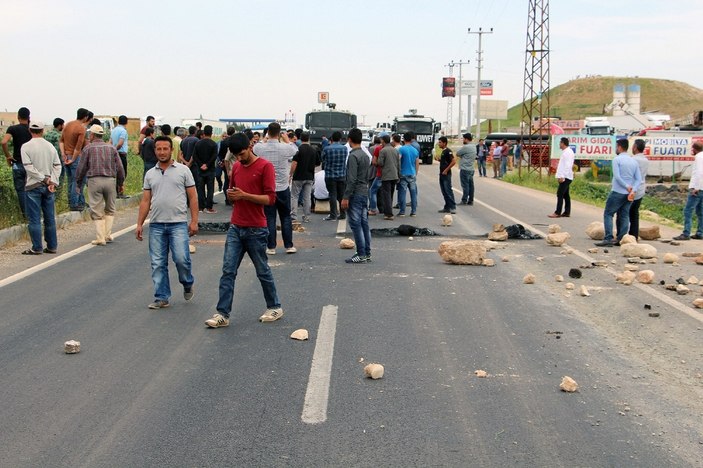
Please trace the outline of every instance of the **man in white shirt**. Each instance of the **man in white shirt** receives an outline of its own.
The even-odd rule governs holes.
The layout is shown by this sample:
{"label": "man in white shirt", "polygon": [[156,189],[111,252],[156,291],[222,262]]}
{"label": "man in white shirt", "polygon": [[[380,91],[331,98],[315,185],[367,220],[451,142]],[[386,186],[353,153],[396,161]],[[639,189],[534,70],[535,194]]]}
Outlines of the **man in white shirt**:
{"label": "man in white shirt", "polygon": [[[684,228],[682,234],[673,238],[675,240],[703,239],[703,144],[699,142],[695,142],[692,146],[692,153],[695,157],[695,160],[689,186],[689,195],[684,210]],[[690,235],[692,224],[692,218],[695,210],[698,221],[696,234],[692,236]]]}
{"label": "man in white shirt", "polygon": [[[557,192],[557,203],[555,212],[547,216],[551,218],[569,217],[571,208],[569,187],[574,177],[573,168],[575,156],[573,151],[569,146],[569,139],[566,137],[562,137],[559,144],[562,154],[557,168],[556,175],[559,184]],[[562,212],[562,205],[565,210]]]}

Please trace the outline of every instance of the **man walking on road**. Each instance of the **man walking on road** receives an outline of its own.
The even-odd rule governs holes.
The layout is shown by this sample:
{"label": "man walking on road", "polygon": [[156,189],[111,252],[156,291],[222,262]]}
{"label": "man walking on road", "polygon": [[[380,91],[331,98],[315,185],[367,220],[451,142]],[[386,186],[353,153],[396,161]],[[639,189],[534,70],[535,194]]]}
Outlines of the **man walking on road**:
{"label": "man walking on road", "polygon": [[258,320],[262,322],[272,322],[281,318],[284,313],[277,295],[274,279],[268,261],[266,251],[269,234],[267,218],[262,207],[274,205],[276,195],[276,174],[273,164],[265,159],[257,157],[251,150],[248,137],[240,132],[230,138],[230,151],[237,159],[233,168],[227,196],[233,204],[233,208],[226,240],[223,259],[222,274],[219,285],[219,299],[216,307],[217,313],[204,322],[209,328],[225,327],[229,325],[237,273],[245,254],[251,259],[262,288],[267,308],[264,314]]}
{"label": "man walking on road", "polygon": [[[58,184],[61,171],[61,163],[57,152],[54,146],[43,138],[44,123],[40,122],[33,122],[28,126],[32,139],[22,145],[20,158],[26,171],[25,199],[29,233],[33,246],[21,253],[25,255],[38,255],[44,253],[55,254],[57,250],[57,240],[55,216],[55,200],[54,195],[55,189]],[[46,248],[42,249],[42,216],[44,224],[44,238],[47,244]]]}
{"label": "man walking on road", "polygon": [[96,232],[96,239],[90,243],[94,245],[105,245],[112,241],[111,231],[114,220],[117,192],[121,190],[124,183],[124,170],[117,151],[115,147],[103,141],[104,128],[99,125],[91,125],[90,130],[90,144],[83,149],[76,176],[78,185],[81,186],[87,177],[88,197],[91,217],[94,221]]}
{"label": "man walking on road", "polygon": [[448,146],[448,139],[444,136],[439,138],[438,145],[442,151],[440,158],[440,164],[439,168],[440,172],[439,177],[439,183],[442,195],[444,199],[444,208],[438,211],[441,213],[456,213],[456,204],[452,187],[452,179],[451,168],[456,165],[456,159],[452,151]]}
{"label": "man walking on road", "polygon": [[306,223],[310,222],[311,208],[311,195],[314,182],[314,176],[315,168],[321,164],[321,160],[319,152],[309,144],[310,133],[304,132],[300,135],[301,144],[298,147],[298,152],[293,158],[290,170],[290,175],[292,183],[291,218],[296,221],[297,217],[298,200],[302,191],[303,205],[303,212],[302,221]]}
{"label": "man walking on road", "polygon": [[646,177],[647,177],[649,161],[643,154],[646,146],[645,141],[641,139],[635,139],[632,150],[633,158],[638,164],[640,171],[642,182],[635,194],[634,200],[630,208],[629,215],[630,223],[629,234],[635,236],[639,241],[639,211],[641,203],[646,191]]}
{"label": "man walking on road", "polygon": [[[347,175],[345,191],[341,204],[342,208],[348,212],[349,224],[354,236],[357,252],[344,262],[356,264],[371,262],[371,236],[368,221],[368,174],[370,162],[368,157],[361,147],[362,134],[358,127],[350,130],[348,138],[351,149],[347,164]],[[410,145],[410,141],[406,140],[407,147],[415,153],[416,151]]]}
{"label": "man walking on road", "polygon": [[[684,210],[684,228],[682,234],[673,238],[676,240],[703,239],[703,144],[699,142],[695,142],[692,146],[692,153],[695,158],[691,178],[689,184],[689,192],[686,204]],[[690,236],[694,211],[697,217],[697,229],[695,234]]]}
{"label": "man walking on road", "polygon": [[[21,147],[33,138],[29,130],[29,124],[30,112],[28,108],[23,107],[18,110],[17,116],[19,123],[8,127],[1,143],[8,164],[11,168],[14,186],[18,199],[19,207],[22,215],[26,215],[26,195],[25,191],[26,181],[26,172],[22,162],[21,151]],[[12,138],[13,146],[13,152],[10,156],[8,145],[10,138]]]}
{"label": "man walking on road", "polygon": [[418,193],[416,180],[419,169],[420,158],[420,153],[412,144],[413,133],[408,132],[403,135],[404,144],[398,148],[400,156],[400,177],[398,185],[398,206],[399,210],[398,217],[404,217],[406,208],[406,194],[409,190],[411,201],[411,211],[410,216],[415,218],[418,204],[417,195]]}
{"label": "man walking on road", "polygon": [[73,211],[82,211],[85,207],[85,199],[83,193],[83,187],[76,184],[76,175],[78,166],[80,162],[80,155],[82,150],[85,145],[86,127],[90,114],[88,110],[83,108],[78,108],[76,119],[66,124],[61,135],[60,144],[65,170],[68,180],[68,191],[67,195],[70,208]]}
{"label": "man walking on road", "polygon": [[269,125],[267,131],[267,139],[253,146],[253,151],[256,156],[263,158],[271,163],[275,170],[276,193],[274,202],[263,207],[264,212],[266,216],[269,233],[267,243],[267,256],[276,254],[277,239],[276,218],[277,212],[281,223],[281,235],[284,243],[284,247],[287,254],[293,254],[298,252],[293,243],[291,212],[291,195],[289,183],[290,167],[290,161],[298,150],[297,146],[290,142],[286,132],[281,132],[280,124],[274,122]]}
{"label": "man walking on road", "polygon": [[463,136],[463,146],[458,150],[456,155],[460,160],[459,164],[460,172],[460,181],[462,188],[462,192],[461,205],[473,205],[474,195],[475,190],[474,185],[474,166],[477,156],[476,147],[471,143],[473,138],[471,133],[465,133]]}
{"label": "man walking on road", "polygon": [[[612,160],[612,189],[606,201],[604,213],[604,220],[605,236],[603,241],[595,244],[596,246],[607,247],[619,244],[622,237],[628,232],[629,224],[629,210],[636,192],[642,181],[638,164],[627,152],[629,145],[628,139],[618,139],[616,145],[617,156]],[[613,216],[617,213],[618,217],[616,239],[613,238]]]}
{"label": "man walking on road", "polygon": [[338,210],[338,203],[341,202],[345,190],[346,172],[346,164],[348,153],[346,147],[340,144],[341,136],[341,132],[337,131],[332,134],[332,143],[323,148],[321,159],[325,173],[325,183],[329,194],[330,214],[323,220],[330,220],[345,219],[347,214],[342,210]]}
{"label": "man walking on road", "polygon": [[[136,240],[143,241],[143,224],[150,213],[149,242],[149,253],[151,260],[152,276],[155,292],[155,301],[148,305],[149,309],[159,309],[168,307],[171,294],[168,270],[168,256],[170,251],[177,270],[179,281],[184,286],[184,300],[190,301],[194,294],[194,281],[189,250],[189,237],[198,233],[198,209],[196,188],[191,172],[186,166],[171,160],[172,144],[171,138],[160,136],[155,139],[155,148],[158,164],[145,174],[142,199],[139,208],[136,232]],[[189,208],[191,218],[189,223],[187,217]]]}
{"label": "man walking on road", "polygon": [[380,192],[381,196],[381,200],[380,207],[384,214],[384,220],[393,220],[393,195],[396,184],[400,176],[400,156],[397,149],[390,144],[391,137],[387,135],[382,136],[383,147],[380,151],[377,161],[377,166],[381,168],[381,177],[382,183]]}
{"label": "man walking on road", "polygon": [[201,139],[195,144],[193,153],[194,163],[198,168],[199,176],[197,183],[196,182],[199,204],[199,209],[206,213],[217,213],[213,208],[213,202],[216,168],[217,152],[217,143],[212,140],[213,129],[211,125],[205,125],[203,129],[203,134]]}
{"label": "man walking on road", "polygon": [[[557,194],[557,203],[555,212],[547,216],[550,218],[569,217],[571,208],[569,189],[570,185],[574,178],[573,169],[575,155],[569,144],[569,139],[566,137],[561,137],[559,145],[562,152],[556,172],[556,177],[559,183]],[[562,213],[562,204],[564,210]]]}

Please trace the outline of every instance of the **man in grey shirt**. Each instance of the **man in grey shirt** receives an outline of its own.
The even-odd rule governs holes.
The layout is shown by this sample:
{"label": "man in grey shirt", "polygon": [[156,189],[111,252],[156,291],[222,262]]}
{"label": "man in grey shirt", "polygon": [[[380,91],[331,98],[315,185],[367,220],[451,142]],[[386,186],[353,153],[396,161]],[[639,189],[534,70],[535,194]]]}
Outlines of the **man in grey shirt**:
{"label": "man in grey shirt", "polygon": [[[390,136],[385,135],[382,137],[383,147],[378,155],[377,166],[382,167],[381,176],[382,181],[381,192],[381,207],[384,213],[384,220],[394,220],[392,208],[392,203],[395,186],[400,176],[400,157],[398,151],[390,143]],[[394,135],[399,142],[400,136]]]}
{"label": "man in grey shirt", "polygon": [[357,251],[351,258],[345,259],[346,263],[367,263],[371,261],[371,237],[368,222],[368,173],[370,162],[368,157],[361,147],[362,133],[357,127],[349,131],[348,141],[352,149],[347,160],[346,181],[345,191],[341,203],[341,208],[348,213],[349,224],[354,236]]}
{"label": "man in grey shirt", "polygon": [[460,173],[460,182],[463,190],[461,201],[461,205],[473,205],[474,193],[474,166],[477,156],[476,146],[472,144],[472,133],[465,133],[463,136],[463,146],[457,151],[456,156],[461,159],[459,163]]}

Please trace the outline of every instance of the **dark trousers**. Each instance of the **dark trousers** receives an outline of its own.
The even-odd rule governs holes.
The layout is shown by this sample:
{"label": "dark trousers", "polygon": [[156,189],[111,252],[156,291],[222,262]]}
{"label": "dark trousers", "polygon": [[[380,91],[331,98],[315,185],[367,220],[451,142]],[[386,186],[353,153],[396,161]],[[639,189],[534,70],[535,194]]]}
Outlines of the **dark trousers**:
{"label": "dark trousers", "polygon": [[199,209],[213,209],[213,203],[214,185],[215,177],[215,170],[210,171],[201,171],[197,183],[197,188]]}
{"label": "dark trousers", "polygon": [[[119,156],[124,170],[125,180],[124,184],[125,183],[126,184],[128,170],[127,155],[126,153],[119,153]],[[117,194],[120,195],[124,193],[124,190],[120,190],[118,185],[117,188]]]}
{"label": "dark trousers", "polygon": [[639,239],[639,210],[642,200],[641,198],[633,201],[629,213],[630,226],[629,229],[629,234]]}
{"label": "dark trousers", "polygon": [[284,190],[276,192],[276,200],[274,205],[264,205],[264,211],[266,216],[268,229],[267,248],[271,249],[275,249],[277,244],[276,216],[277,212],[281,222],[281,233],[285,248],[289,248],[293,247],[292,232],[291,207],[291,196],[290,187]]}
{"label": "dark trousers", "polygon": [[382,183],[380,193],[381,191],[381,201],[380,206],[385,216],[393,216],[392,205],[393,207],[393,196],[397,180],[383,180]]}
{"label": "dark trousers", "polygon": [[474,174],[474,170],[465,170],[461,169],[460,172],[460,180],[462,188],[462,195],[461,202],[465,204],[468,203],[473,203],[475,187],[474,189],[474,179],[473,181]]}
{"label": "dark trousers", "polygon": [[456,205],[452,185],[451,173],[446,175],[440,174],[439,179],[440,188],[444,199],[444,210],[456,210]]}
{"label": "dark trousers", "polygon": [[[570,215],[571,205],[570,200],[569,187],[572,181],[572,180],[565,178],[563,182],[560,182],[558,187],[557,194],[557,203],[555,213],[561,215]],[[562,214],[562,206],[563,204],[564,210]]]}
{"label": "dark trousers", "polygon": [[336,217],[345,217],[344,213],[339,207],[338,203],[341,203],[344,193],[346,187],[346,183],[345,179],[331,179],[325,178],[326,187],[329,194],[330,215]]}

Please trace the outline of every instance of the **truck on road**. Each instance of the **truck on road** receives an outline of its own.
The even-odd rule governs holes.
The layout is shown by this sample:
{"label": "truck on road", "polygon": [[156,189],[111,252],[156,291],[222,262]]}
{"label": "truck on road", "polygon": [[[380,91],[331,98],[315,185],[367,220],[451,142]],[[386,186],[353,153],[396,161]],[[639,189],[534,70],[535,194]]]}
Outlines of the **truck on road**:
{"label": "truck on road", "polygon": [[342,142],[346,142],[348,131],[357,126],[357,116],[349,111],[335,110],[334,106],[328,109],[311,111],[305,115],[305,131],[309,132],[310,136],[310,144],[319,148],[321,147],[323,137],[330,138],[335,131],[340,131],[342,134]]}
{"label": "truck on road", "polygon": [[394,133],[403,134],[407,132],[413,132],[421,149],[420,159],[423,164],[432,164],[433,158],[433,151],[435,144],[436,134],[441,130],[441,123],[437,122],[432,118],[417,114],[417,110],[411,108],[409,113],[394,118],[391,128]]}

